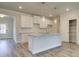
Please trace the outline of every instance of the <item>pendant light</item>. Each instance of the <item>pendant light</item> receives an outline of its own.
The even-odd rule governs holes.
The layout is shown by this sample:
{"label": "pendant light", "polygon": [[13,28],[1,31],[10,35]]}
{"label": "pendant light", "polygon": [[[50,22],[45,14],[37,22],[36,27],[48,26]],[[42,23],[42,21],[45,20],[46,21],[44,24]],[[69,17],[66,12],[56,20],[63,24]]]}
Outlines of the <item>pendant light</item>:
{"label": "pendant light", "polygon": [[[45,2],[41,2],[42,7],[41,10],[43,12],[44,13],[45,9],[44,11]],[[43,22],[45,22],[45,18],[44,14],[43,14],[42,18]]]}

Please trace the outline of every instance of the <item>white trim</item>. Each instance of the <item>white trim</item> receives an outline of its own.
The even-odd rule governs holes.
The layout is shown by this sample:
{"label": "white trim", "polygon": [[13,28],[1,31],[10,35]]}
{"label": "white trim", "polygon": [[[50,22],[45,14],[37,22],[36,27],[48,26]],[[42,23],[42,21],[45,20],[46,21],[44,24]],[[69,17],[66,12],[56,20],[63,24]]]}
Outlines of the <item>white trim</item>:
{"label": "white trim", "polygon": [[16,17],[13,16],[13,38],[16,43]]}

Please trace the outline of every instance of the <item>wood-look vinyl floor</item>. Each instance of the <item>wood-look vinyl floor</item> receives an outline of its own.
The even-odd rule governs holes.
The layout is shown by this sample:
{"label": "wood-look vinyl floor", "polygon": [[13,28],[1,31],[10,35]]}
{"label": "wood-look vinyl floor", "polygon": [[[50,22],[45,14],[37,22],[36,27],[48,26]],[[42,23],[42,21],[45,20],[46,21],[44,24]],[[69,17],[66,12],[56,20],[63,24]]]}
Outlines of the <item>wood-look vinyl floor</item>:
{"label": "wood-look vinyl floor", "polygon": [[65,43],[63,42],[61,47],[60,47],[53,49],[48,50],[34,55],[29,52],[28,49],[28,44],[27,43],[21,44],[17,44],[12,40],[0,40],[0,57],[78,57],[79,55],[79,45],[71,43]]}

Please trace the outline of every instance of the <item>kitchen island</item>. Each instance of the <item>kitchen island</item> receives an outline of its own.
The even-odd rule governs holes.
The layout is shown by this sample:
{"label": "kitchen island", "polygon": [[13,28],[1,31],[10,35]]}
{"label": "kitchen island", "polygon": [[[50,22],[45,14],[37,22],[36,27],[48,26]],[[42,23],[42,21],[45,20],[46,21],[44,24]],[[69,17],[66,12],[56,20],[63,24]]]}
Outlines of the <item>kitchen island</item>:
{"label": "kitchen island", "polygon": [[30,48],[28,48],[31,53],[34,54],[44,51],[48,50],[49,49],[55,48],[61,46],[61,39],[60,35],[46,35],[36,36],[30,35],[29,38],[28,42],[29,46],[28,47]]}

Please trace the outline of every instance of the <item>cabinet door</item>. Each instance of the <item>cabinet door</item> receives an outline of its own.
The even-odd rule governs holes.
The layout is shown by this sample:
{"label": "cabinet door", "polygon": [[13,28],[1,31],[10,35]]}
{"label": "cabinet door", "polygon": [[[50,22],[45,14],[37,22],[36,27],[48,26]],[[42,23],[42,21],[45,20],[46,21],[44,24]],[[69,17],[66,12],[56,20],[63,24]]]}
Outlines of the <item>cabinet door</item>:
{"label": "cabinet door", "polygon": [[42,17],[40,20],[40,28],[47,28],[47,23],[46,18],[43,19]]}
{"label": "cabinet door", "polygon": [[51,21],[53,20],[47,19],[47,25],[52,25],[53,22]]}
{"label": "cabinet door", "polygon": [[33,20],[32,16],[25,15],[21,15],[21,27],[33,27]]}
{"label": "cabinet door", "polygon": [[38,16],[35,16],[33,17],[34,23],[40,24],[40,19],[42,19]]}

